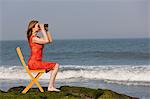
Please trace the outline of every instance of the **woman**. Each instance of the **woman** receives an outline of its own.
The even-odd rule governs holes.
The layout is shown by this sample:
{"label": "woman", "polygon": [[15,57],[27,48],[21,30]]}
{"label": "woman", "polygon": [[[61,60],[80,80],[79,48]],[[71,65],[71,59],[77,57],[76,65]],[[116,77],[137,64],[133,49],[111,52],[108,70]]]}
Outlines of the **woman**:
{"label": "woman", "polygon": [[[29,69],[34,70],[41,69],[45,69],[47,71],[51,71],[51,74],[49,83],[48,87],[48,91],[60,91],[60,90],[55,88],[55,84],[54,84],[57,73],[59,68],[59,64],[55,62],[50,62],[42,61],[42,51],[44,47],[44,44],[50,43],[52,42],[52,38],[50,34],[48,33],[47,32],[44,27],[44,24],[40,24],[37,20],[31,20],[29,23],[27,33],[27,37],[31,51],[31,53],[30,57],[28,61],[28,65]],[[37,36],[37,33],[40,32],[43,34],[43,37],[41,37]]]}

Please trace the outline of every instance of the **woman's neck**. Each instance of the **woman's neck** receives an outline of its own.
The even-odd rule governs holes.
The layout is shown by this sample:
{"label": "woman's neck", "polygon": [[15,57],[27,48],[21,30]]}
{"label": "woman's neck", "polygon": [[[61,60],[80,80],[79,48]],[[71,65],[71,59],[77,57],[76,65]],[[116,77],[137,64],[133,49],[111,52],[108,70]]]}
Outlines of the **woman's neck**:
{"label": "woman's neck", "polygon": [[36,36],[34,35],[38,34],[36,32],[32,32],[32,35]]}

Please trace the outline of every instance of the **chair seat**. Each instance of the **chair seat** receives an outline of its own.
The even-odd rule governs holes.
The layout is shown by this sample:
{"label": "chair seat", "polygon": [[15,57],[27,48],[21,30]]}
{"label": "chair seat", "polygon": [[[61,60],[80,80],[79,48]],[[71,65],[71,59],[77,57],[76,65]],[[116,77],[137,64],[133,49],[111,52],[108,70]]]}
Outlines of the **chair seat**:
{"label": "chair seat", "polygon": [[46,70],[42,69],[38,70],[29,70],[32,72],[46,72]]}

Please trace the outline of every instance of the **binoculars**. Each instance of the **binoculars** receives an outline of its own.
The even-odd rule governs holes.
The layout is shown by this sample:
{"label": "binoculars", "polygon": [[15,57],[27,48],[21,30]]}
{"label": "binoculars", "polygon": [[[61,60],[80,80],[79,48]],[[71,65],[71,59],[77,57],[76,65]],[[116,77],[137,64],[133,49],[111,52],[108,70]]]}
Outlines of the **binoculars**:
{"label": "binoculars", "polygon": [[48,24],[44,24],[44,27],[48,27]]}
{"label": "binoculars", "polygon": [[[44,28],[47,32],[48,30],[48,24],[44,24]],[[39,24],[38,27],[40,28]]]}
{"label": "binoculars", "polygon": [[48,30],[48,24],[44,24],[44,27],[47,32]]}

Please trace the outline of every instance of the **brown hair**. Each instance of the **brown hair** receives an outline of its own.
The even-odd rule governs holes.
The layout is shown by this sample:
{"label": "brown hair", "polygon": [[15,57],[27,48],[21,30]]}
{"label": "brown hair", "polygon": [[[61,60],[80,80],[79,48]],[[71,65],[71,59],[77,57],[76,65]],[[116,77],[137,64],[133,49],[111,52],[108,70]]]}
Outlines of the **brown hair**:
{"label": "brown hair", "polygon": [[33,29],[38,22],[37,20],[31,20],[28,25],[27,34],[27,38],[29,42],[29,39],[32,34],[32,27]]}

